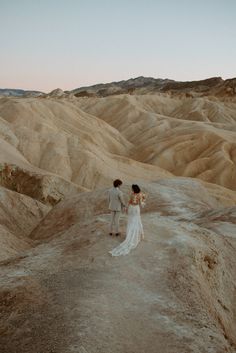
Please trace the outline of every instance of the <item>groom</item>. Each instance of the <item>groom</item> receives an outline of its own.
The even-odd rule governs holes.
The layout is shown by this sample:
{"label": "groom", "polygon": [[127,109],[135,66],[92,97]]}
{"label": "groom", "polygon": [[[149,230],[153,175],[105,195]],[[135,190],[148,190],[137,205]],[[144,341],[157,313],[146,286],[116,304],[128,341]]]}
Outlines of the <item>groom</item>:
{"label": "groom", "polygon": [[112,235],[113,233],[113,225],[114,227],[116,236],[120,235],[119,230],[119,223],[121,211],[126,206],[123,198],[123,194],[121,190],[120,189],[121,184],[122,186],[122,181],[118,179],[117,179],[113,181],[113,186],[109,191],[108,197],[109,199],[109,210],[111,210],[111,212],[110,233],[108,234]]}

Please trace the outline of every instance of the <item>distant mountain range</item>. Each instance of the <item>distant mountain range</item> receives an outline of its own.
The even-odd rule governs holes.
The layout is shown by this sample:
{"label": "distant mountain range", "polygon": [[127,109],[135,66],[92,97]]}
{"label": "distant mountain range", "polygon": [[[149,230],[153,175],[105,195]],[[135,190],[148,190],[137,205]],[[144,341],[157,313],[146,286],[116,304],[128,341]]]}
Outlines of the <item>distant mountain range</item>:
{"label": "distant mountain range", "polygon": [[24,90],[22,89],[0,89],[0,96],[11,96],[20,97],[28,95],[35,96],[37,96],[43,93],[39,91]]}
{"label": "distant mountain range", "polygon": [[112,95],[123,94],[127,93],[132,94],[151,94],[159,92],[178,93],[203,95],[207,95],[211,94],[220,96],[225,94],[232,95],[236,94],[236,78],[224,80],[220,77],[215,77],[197,81],[177,81],[169,79],[156,79],[149,77],[141,77],[143,76],[123,81],[101,84],[85,87],[78,88],[71,91],[75,96],[93,96],[102,97]]}
{"label": "distant mountain range", "polygon": [[56,97],[57,96],[64,97],[68,95],[79,97],[87,96],[88,97],[102,97],[120,94],[152,94],[158,92],[178,93],[182,93],[188,95],[210,95],[223,96],[228,95],[233,97],[236,93],[236,78],[229,79],[225,80],[220,77],[214,77],[203,80],[193,81],[177,81],[169,79],[164,79],[140,76],[140,77],[120,81],[116,82],[96,84],[96,85],[80,87],[69,91],[62,91],[61,89],[57,89],[48,94],[38,91],[34,91],[18,89],[0,89],[0,96],[13,96],[17,97],[30,96]]}

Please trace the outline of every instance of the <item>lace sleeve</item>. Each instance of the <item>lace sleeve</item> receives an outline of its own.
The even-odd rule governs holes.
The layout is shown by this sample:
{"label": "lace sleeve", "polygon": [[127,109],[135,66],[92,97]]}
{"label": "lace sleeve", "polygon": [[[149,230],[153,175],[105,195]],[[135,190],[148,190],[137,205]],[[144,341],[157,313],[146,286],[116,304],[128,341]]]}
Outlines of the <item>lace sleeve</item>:
{"label": "lace sleeve", "polygon": [[132,204],[133,199],[133,195],[130,191],[129,195],[129,199],[128,204]]}
{"label": "lace sleeve", "polygon": [[141,193],[140,202],[141,207],[145,207],[146,203],[146,194],[145,193]]}

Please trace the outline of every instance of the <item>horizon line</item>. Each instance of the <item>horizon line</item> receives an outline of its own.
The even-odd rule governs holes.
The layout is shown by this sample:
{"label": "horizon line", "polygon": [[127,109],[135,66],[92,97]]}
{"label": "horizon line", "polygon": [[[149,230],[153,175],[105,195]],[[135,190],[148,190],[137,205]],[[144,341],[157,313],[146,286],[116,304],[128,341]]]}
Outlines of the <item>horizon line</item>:
{"label": "horizon line", "polygon": [[[104,85],[113,83],[117,83],[125,81],[134,80],[140,78],[159,80],[168,80],[176,82],[196,82],[203,81],[216,78],[220,78],[224,81],[234,79],[236,79],[236,77],[224,78],[221,76],[211,76],[206,78],[202,78],[197,80],[176,80],[169,78],[164,78],[158,77],[156,78],[152,76],[147,76],[139,75],[141,76],[131,77],[127,79],[123,79],[114,81],[102,82],[78,86],[74,88],[70,89],[63,89],[60,87],[53,88],[53,89],[49,91],[49,93],[57,89],[61,89],[64,92],[68,91],[69,92],[77,89],[93,87],[99,85]],[[0,90],[14,90],[36,92],[45,93],[48,91],[44,91],[37,89],[18,88],[8,87],[3,87],[5,88],[0,87]]]}

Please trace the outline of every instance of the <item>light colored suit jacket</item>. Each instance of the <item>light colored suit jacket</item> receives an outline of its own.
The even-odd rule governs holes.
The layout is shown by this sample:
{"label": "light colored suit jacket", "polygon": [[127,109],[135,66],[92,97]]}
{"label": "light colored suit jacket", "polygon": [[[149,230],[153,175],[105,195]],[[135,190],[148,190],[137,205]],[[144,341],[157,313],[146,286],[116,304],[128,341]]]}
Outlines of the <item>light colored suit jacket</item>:
{"label": "light colored suit jacket", "polygon": [[119,187],[113,187],[108,191],[109,209],[113,211],[121,211],[123,206],[124,207],[125,207],[125,203],[123,198],[123,194]]}

